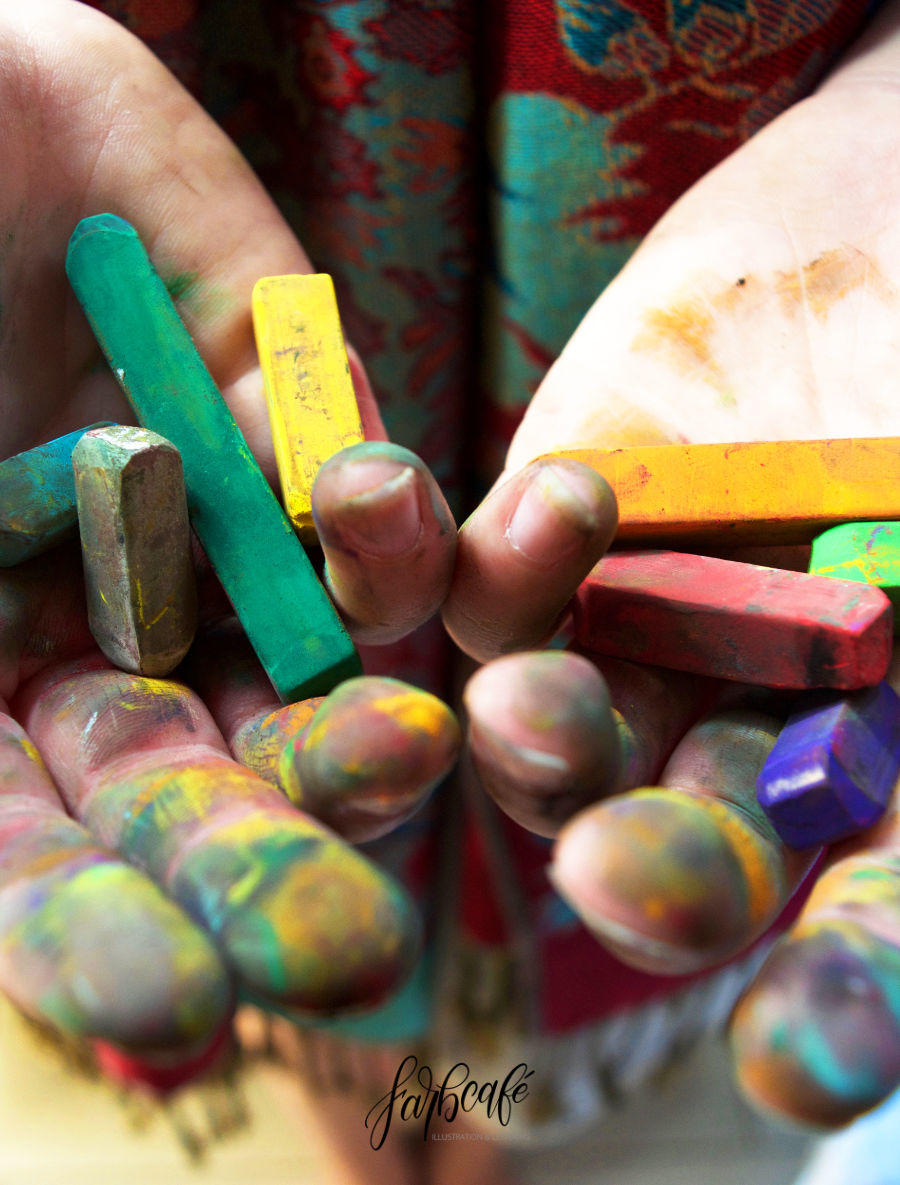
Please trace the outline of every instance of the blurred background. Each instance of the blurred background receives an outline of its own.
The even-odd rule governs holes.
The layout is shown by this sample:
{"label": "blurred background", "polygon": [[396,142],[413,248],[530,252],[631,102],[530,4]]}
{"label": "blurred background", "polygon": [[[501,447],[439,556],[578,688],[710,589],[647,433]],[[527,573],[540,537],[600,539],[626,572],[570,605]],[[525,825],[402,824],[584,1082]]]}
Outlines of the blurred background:
{"label": "blurred background", "polygon": [[[123,1106],[112,1086],[84,1078],[65,1066],[58,1052],[39,1045],[8,1004],[0,1000],[0,1185],[156,1185],[320,1185],[329,1176],[309,1099],[287,1071],[265,1063],[253,1066],[242,1079],[243,1099],[251,1120],[249,1125],[212,1145],[200,1163],[192,1163],[179,1143],[172,1118]],[[584,1138],[538,1152],[511,1154],[513,1179],[528,1185],[791,1185],[811,1143],[808,1138],[767,1125],[743,1104],[731,1084],[724,1046],[711,1039],[659,1082],[642,1093]],[[178,1122],[203,1125],[198,1099],[185,1099]],[[458,1145],[462,1171],[466,1145]]]}

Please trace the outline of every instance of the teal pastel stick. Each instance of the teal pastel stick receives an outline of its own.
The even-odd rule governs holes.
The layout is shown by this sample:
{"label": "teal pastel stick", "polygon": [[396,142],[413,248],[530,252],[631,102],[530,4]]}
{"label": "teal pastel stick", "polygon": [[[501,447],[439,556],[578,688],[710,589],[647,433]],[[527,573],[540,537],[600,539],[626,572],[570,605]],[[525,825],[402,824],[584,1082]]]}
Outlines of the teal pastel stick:
{"label": "teal pastel stick", "polygon": [[77,517],[72,455],[74,448],[86,431],[110,425],[105,422],[90,425],[0,462],[0,567],[14,566],[56,545],[75,532]]}
{"label": "teal pastel stick", "polygon": [[80,221],[70,240],[67,261],[68,277],[102,348],[141,424],[171,441],[182,455],[189,518],[252,644],[280,697],[287,702],[325,693],[360,670],[359,658],[332,604],[207,369],[132,225],[113,214],[102,214]]}

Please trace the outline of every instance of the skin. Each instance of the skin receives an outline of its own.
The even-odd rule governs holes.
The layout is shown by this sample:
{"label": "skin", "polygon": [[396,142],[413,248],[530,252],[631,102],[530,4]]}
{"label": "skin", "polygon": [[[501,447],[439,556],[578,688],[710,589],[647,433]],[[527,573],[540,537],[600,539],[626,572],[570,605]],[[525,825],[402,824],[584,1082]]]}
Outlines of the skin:
{"label": "skin", "polygon": [[[111,209],[134,222],[172,288],[186,322],[267,475],[275,475],[248,304],[252,284],[260,275],[309,271],[310,263],[264,191],[228,140],[145,48],[117,24],[70,0],[45,0],[25,10],[6,0],[0,4],[0,100],[5,114],[0,140],[9,167],[0,188],[3,249],[0,261],[0,388],[16,395],[4,402],[0,441],[5,456],[99,418],[130,421],[128,409],[107,371],[63,276],[67,236],[81,216]],[[323,552],[335,595],[353,630],[373,642],[400,636],[434,613],[445,591],[455,543],[453,525],[434,480],[417,459],[387,443],[365,374],[351,349],[351,366],[366,433],[371,442],[333,465],[316,509],[326,524]],[[69,795],[101,790],[81,737],[65,730],[48,707],[49,687],[102,667],[85,622],[77,550],[68,547],[0,575],[0,691],[28,727],[39,728],[41,754],[55,777],[81,769],[86,783],[66,784]],[[117,797],[175,777],[188,816],[214,784],[222,798],[242,775],[202,703],[174,684],[166,695],[131,686],[132,708],[116,719],[127,753],[94,802],[93,825],[109,845],[124,844],[134,862],[153,868],[172,894],[187,902],[190,891],[173,888],[180,832],[149,837],[147,850],[109,830]],[[401,980],[415,955],[417,925],[402,894],[378,880],[392,902],[387,928],[370,927],[372,968],[309,982],[299,993],[310,1007],[330,1009],[374,1000]],[[253,848],[315,826],[254,778],[266,804],[253,835],[220,827],[215,845],[219,862],[238,861]],[[207,690],[223,717],[246,714],[246,681],[226,670]],[[345,846],[328,840],[337,886],[376,875]],[[200,565],[201,620],[221,613],[221,592]],[[412,523],[414,537],[392,551],[374,529],[385,515],[398,525],[388,544]],[[90,734],[96,737],[111,709],[101,693],[83,693],[100,714]],[[211,741],[197,749],[193,732],[175,727],[181,719],[204,722]],[[293,933],[283,945],[302,959],[319,940]],[[391,597],[383,585],[386,554],[394,563]],[[283,989],[264,978],[255,985],[263,995]],[[303,729],[297,718],[287,724],[286,741]],[[10,989],[26,1007],[29,992],[20,984]],[[270,687],[259,708],[277,709]],[[122,1027],[119,1037],[126,1042],[144,1039]],[[347,538],[356,541],[349,578]],[[209,942],[183,918],[196,943]],[[212,874],[196,874],[197,893]],[[371,740],[385,747],[376,721]],[[173,1013],[186,1006],[172,995]],[[368,596],[368,616],[357,607]],[[202,913],[193,897],[187,909]],[[228,923],[240,935],[243,921]]]}
{"label": "skin", "polygon": [[[897,81],[900,74],[900,5],[892,4],[816,93],[774,121],[692,188],[657,225],[625,268],[594,305],[541,385],[515,437],[493,500],[532,458],[556,448],[808,437],[896,435],[900,431],[896,326],[900,273],[900,233],[894,213],[900,189]],[[687,734],[665,773],[626,779],[636,790],[590,807],[569,821],[554,851],[553,876],[573,907],[622,958],[659,971],[704,967],[749,944],[789,895],[807,863],[778,843],[758,815],[740,747],[721,739],[738,725],[718,719]],[[800,1122],[833,1127],[877,1103],[900,1084],[900,1032],[894,989],[900,935],[895,825],[887,859],[880,849],[882,829],[851,844],[867,875],[829,874],[780,953],[765,965],[736,1015],[734,1049],[739,1080],[756,1106]],[[467,608],[482,582],[492,510],[490,498],[464,526],[474,545],[462,546],[444,615],[459,645],[484,660],[506,652],[509,642],[487,613],[471,621]],[[512,793],[509,753],[526,739],[512,717],[519,689],[535,676],[537,657],[525,653],[506,660],[506,687],[498,681],[490,705],[478,699],[474,683],[468,701],[472,733],[501,720],[503,756],[483,780],[502,803]],[[669,697],[635,685],[630,697],[644,719],[661,724],[684,710],[684,691],[673,681]],[[794,555],[768,557],[758,551],[753,560],[800,567]],[[569,753],[588,745],[588,736],[565,741]],[[702,852],[707,863],[698,881],[694,861]],[[725,893],[733,908],[711,906]]]}
{"label": "skin", "polygon": [[[71,0],[40,0],[27,6],[0,0],[0,146],[5,164],[0,189],[0,456],[8,456],[96,420],[132,421],[64,279],[63,262],[70,231],[83,216],[111,210],[135,224],[161,274],[170,282],[180,313],[268,478],[275,472],[251,324],[249,295],[258,276],[311,271],[302,248],[233,146],[158,62],[118,24]],[[373,1002],[401,980],[415,955],[416,927],[398,891],[377,880],[389,908],[365,916],[375,872],[336,839],[320,840],[317,825],[293,810],[276,790],[240,770],[199,698],[168,692],[169,716],[143,685],[127,688],[134,707],[117,715],[94,686],[91,695],[110,744],[119,730],[128,747],[113,770],[111,752],[87,753],[79,727],[66,727],[51,689],[69,684],[75,701],[89,698],[82,677],[108,681],[83,620],[77,552],[69,551],[0,577],[0,693],[15,702],[14,715],[39,734],[38,749],[70,802],[93,799],[89,824],[156,877],[196,920],[188,943],[202,943],[204,926],[233,975],[262,996],[285,995],[318,1010]],[[384,432],[363,367],[352,348],[349,359],[368,444],[331,463],[313,497],[329,587],[356,640],[375,644],[399,638],[433,616],[446,596],[457,541],[437,486],[420,462],[383,444]],[[305,890],[299,871],[289,888],[266,881],[255,903],[274,925],[276,958],[268,957],[251,901],[245,908],[221,882],[215,898],[216,869],[227,868],[237,885],[257,854],[286,831],[297,841],[310,837],[331,854],[332,907],[345,922],[298,921],[293,904]],[[576,546],[553,570],[552,591],[535,613],[526,601],[509,643],[535,641],[549,628],[535,616],[559,616],[578,580],[600,556],[610,533],[611,495],[587,472],[587,501],[575,512]],[[200,839],[199,806],[237,784],[266,799],[253,832],[223,825]],[[140,835],[116,831],[121,806],[142,794],[185,813],[170,838],[161,824]],[[211,695],[224,717],[241,714],[228,700],[246,696],[246,684],[223,673]],[[220,592],[201,569],[200,623],[222,612]],[[171,994],[171,1016],[156,1016],[159,1031],[194,1038],[176,1026],[184,1001]],[[127,1044],[144,1040],[143,1017],[115,1031],[95,1030]],[[387,712],[370,733],[377,757],[397,724]],[[25,976],[18,971],[15,984],[3,983],[24,1008],[37,1009]],[[438,756],[428,761],[432,773],[446,761],[452,727],[436,729]],[[205,733],[199,749],[185,719]],[[313,867],[307,890],[325,883]],[[124,690],[108,684],[111,703]],[[334,952],[332,929],[346,948]]]}
{"label": "skin", "polygon": [[[47,1025],[116,1042],[145,1052],[203,1043],[229,1016],[233,991],[227,971],[209,938],[143,874],[121,861],[68,816],[40,756],[20,726],[5,713],[0,714],[0,834],[4,856],[0,885],[0,982],[7,993],[34,1018]],[[137,990],[124,994],[115,986],[127,977]],[[108,909],[111,895],[120,905],[116,910]]]}
{"label": "skin", "polygon": [[[412,816],[454,765],[462,742],[455,714],[437,697],[396,679],[372,676],[347,680],[328,695],[281,707],[236,618],[230,617],[207,627],[199,638],[186,669],[193,686],[202,693],[235,758],[281,790],[293,804],[322,821],[353,843],[384,836]],[[218,695],[224,674],[239,689],[233,696]]]}
{"label": "skin", "polygon": [[[610,491],[583,469],[530,462],[553,447],[821,435],[878,435],[898,432],[895,307],[900,286],[900,230],[893,214],[900,185],[896,83],[900,60],[900,11],[895,3],[819,93],[774,122],[679,201],[588,315],[542,386],[515,440],[500,482],[463,527],[444,608],[445,625],[462,648],[482,661],[538,644],[552,632],[577,584],[607,546],[616,524]],[[245,295],[258,275],[307,269],[308,263],[275,210],[229,144],[153,59],[119,28],[69,0],[45,0],[25,7],[1,0],[0,100],[8,114],[0,133],[5,168],[0,200],[6,247],[0,266],[0,310],[16,309],[0,321],[0,379],[17,397],[1,428],[7,454],[89,421],[122,414],[121,402],[107,377],[93,368],[94,348],[61,278],[64,242],[82,215],[112,208],[136,224],[163,273],[192,276],[178,297],[189,326],[267,473],[272,470]],[[393,637],[437,599],[448,540],[433,502],[406,476],[422,511],[421,550],[402,552],[390,588],[360,550],[331,585],[352,625],[360,614],[351,592],[365,573],[371,589],[392,593],[366,625]],[[12,626],[0,630],[0,653],[10,660],[1,675],[12,696],[22,679],[79,653],[78,631],[48,607],[75,581],[58,565],[46,570],[47,621],[37,620],[24,647]],[[735,810],[726,801],[720,811],[704,806],[674,829],[685,846],[712,830],[728,848]],[[48,765],[62,780],[79,735],[56,727],[49,715],[40,739]],[[15,577],[0,587],[5,622],[31,615]],[[354,366],[369,437],[379,432],[365,380]],[[506,669],[507,699],[534,661],[527,653]],[[808,1114],[789,1091],[763,1100],[787,1114]],[[775,851],[767,901],[781,898],[784,859]],[[387,466],[382,494],[397,515],[397,466]],[[19,711],[29,722],[43,691],[24,688]],[[346,490],[372,500],[371,471]],[[799,1067],[803,1051],[789,1040],[780,1054]],[[756,932],[762,908],[746,912],[746,941]],[[822,967],[811,964],[806,987],[821,983]],[[356,504],[348,515],[354,528],[367,519]],[[712,803],[724,797],[722,785],[707,787]],[[321,519],[333,526],[341,498]],[[134,743],[158,744],[156,730]],[[555,875],[566,877],[559,848]],[[572,904],[588,912],[576,889]]]}
{"label": "skin", "polygon": [[253,996],[320,1012],[375,1002],[403,982],[418,954],[420,924],[409,899],[389,877],[307,815],[293,809],[274,787],[234,762],[202,701],[182,685],[103,669],[96,661],[88,671],[83,662],[42,672],[18,694],[15,709],[43,754],[68,809],[108,846],[145,871],[213,938],[240,985]]}
{"label": "skin", "polygon": [[[107,779],[101,775],[107,750],[89,753],[47,708],[46,689],[65,679],[108,678],[86,625],[77,548],[67,547],[0,575],[0,694],[40,737],[43,778],[55,796],[52,776],[79,770],[87,782],[67,783],[69,795],[96,790],[91,834],[66,818],[57,796],[54,817],[30,803],[16,805],[31,844],[8,837],[3,854],[20,879],[4,933],[3,987],[27,1012],[61,1029],[153,1053],[157,1046],[186,1059],[228,1013],[234,986],[320,1011],[374,1002],[404,979],[416,956],[419,924],[405,895],[370,865],[234,762],[201,702],[173,684],[166,697],[131,686],[131,705],[109,735],[121,730],[125,764]],[[175,292],[180,310],[268,475],[274,472],[250,321],[249,292],[259,274],[310,270],[302,250],[232,146],[152,56],[118,26],[79,4],[47,2],[29,8],[0,3],[0,100],[7,115],[0,137],[11,167],[0,187],[3,250],[0,265],[0,387],[6,392],[0,446],[6,456],[95,419],[131,419],[116,386],[105,372],[61,270],[68,236],[79,217],[109,208],[135,220]],[[421,528],[399,562],[410,569],[391,605],[375,589],[366,637],[398,636],[435,612],[456,541],[434,481],[418,462],[411,487]],[[321,500],[337,539],[344,524],[343,506],[362,490],[377,513],[384,481],[410,468],[403,451],[377,441],[384,434],[363,369],[351,355],[355,386],[374,456],[365,445],[348,466],[335,465],[335,493]],[[308,876],[274,876],[249,903],[222,898],[220,914],[209,914],[214,868],[252,870],[277,845],[317,849],[332,869],[321,878],[319,857],[299,862]],[[164,787],[183,814],[181,829],[145,828],[139,842],[110,828],[128,793],[149,795]],[[229,787],[248,787],[260,808],[252,826],[239,820],[192,841],[192,857],[180,858],[203,795],[227,802]],[[133,977],[134,943],[158,952],[158,971],[130,1010],[102,991]],[[298,910],[292,902],[328,880],[335,917]],[[213,688],[222,712],[239,711],[244,685],[226,672]],[[201,617],[221,613],[221,592],[200,563]],[[81,705],[99,713],[89,735],[100,736],[110,709],[103,694],[77,693]],[[212,752],[175,726],[204,719]],[[26,958],[30,934],[53,954],[53,967]],[[344,552],[341,540],[324,548],[326,562],[340,574]],[[164,884],[167,894],[114,854],[115,846]],[[357,583],[372,589],[365,549],[356,563]],[[326,948],[340,933],[351,960],[334,959]],[[112,891],[120,900],[119,933],[105,906]],[[358,906],[382,903],[378,927]],[[274,961],[262,942],[270,922],[275,932]],[[61,870],[50,877],[38,871],[50,859]],[[97,981],[94,997],[83,993],[90,971]],[[133,120],[135,106],[147,112],[146,121]],[[67,853],[82,853],[84,870]],[[265,707],[277,707],[269,687]]]}
{"label": "skin", "polygon": [[625,722],[620,714],[616,720],[602,676],[589,660],[567,652],[550,650],[534,656],[524,679],[514,685],[514,696],[506,698],[508,666],[518,663],[514,655],[484,666],[468,681],[464,699],[470,718],[468,742],[481,783],[509,816],[533,832],[547,836],[556,835],[562,822],[583,806],[618,789],[624,773],[626,739],[619,738]]}
{"label": "skin", "polygon": [[661,773],[658,788],[640,788],[579,813],[563,830],[555,850],[553,880],[565,897],[576,902],[586,921],[617,954],[632,965],[661,974],[685,973],[709,967],[741,950],[773,922],[818,852],[795,853],[781,843],[756,801],[755,777],[779,733],[778,719],[745,708],[709,716],[686,733]]}

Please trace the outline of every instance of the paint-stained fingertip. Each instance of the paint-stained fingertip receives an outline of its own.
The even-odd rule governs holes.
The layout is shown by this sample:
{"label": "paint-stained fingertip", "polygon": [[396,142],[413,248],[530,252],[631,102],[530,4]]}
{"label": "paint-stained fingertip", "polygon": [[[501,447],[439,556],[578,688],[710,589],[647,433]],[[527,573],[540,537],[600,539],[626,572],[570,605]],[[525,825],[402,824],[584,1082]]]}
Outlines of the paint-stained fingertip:
{"label": "paint-stained fingertip", "polygon": [[501,657],[476,671],[463,692],[469,720],[468,742],[481,783],[505,813],[529,830],[548,837],[556,834],[564,823],[581,808],[620,789],[623,750],[605,682],[593,664],[585,658],[567,651],[552,650]]}
{"label": "paint-stained fingertip", "polygon": [[746,1097],[758,1110],[791,1123],[821,1129],[838,1128],[886,1099],[900,1084],[900,1003],[897,998],[897,984],[900,980],[900,949],[850,917],[826,916],[801,922],[792,934],[780,942],[735,1010],[730,1034],[737,1081]]}
{"label": "paint-stained fingertip", "polygon": [[282,782],[291,799],[353,842],[367,841],[388,833],[420,811],[433,790],[454,766],[462,740],[456,716],[438,697],[393,678],[368,676],[347,681],[331,694],[317,710],[306,731],[299,752],[285,751],[280,767]]}

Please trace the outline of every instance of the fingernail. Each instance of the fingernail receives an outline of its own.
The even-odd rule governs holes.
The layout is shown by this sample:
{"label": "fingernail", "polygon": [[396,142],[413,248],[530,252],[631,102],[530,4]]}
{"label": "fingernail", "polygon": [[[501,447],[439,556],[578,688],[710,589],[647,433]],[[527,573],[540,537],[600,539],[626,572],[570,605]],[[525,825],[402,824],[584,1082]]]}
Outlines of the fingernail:
{"label": "fingernail", "polygon": [[509,522],[506,534],[511,546],[526,558],[542,566],[548,566],[582,549],[601,527],[601,501],[606,488],[600,479],[582,466],[547,461],[536,467],[527,483]]}
{"label": "fingernail", "polygon": [[410,466],[403,466],[400,470],[371,488],[347,497],[333,508],[324,541],[329,542],[328,535],[335,536],[334,540],[342,549],[377,558],[397,558],[413,550],[423,534],[423,520],[419,497],[417,471]]}
{"label": "fingernail", "polygon": [[514,741],[496,730],[484,720],[471,720],[469,726],[469,737],[471,746],[477,757],[491,761],[523,783],[539,783],[548,781],[554,784],[570,779],[573,772],[572,766],[563,754],[545,750]]}

